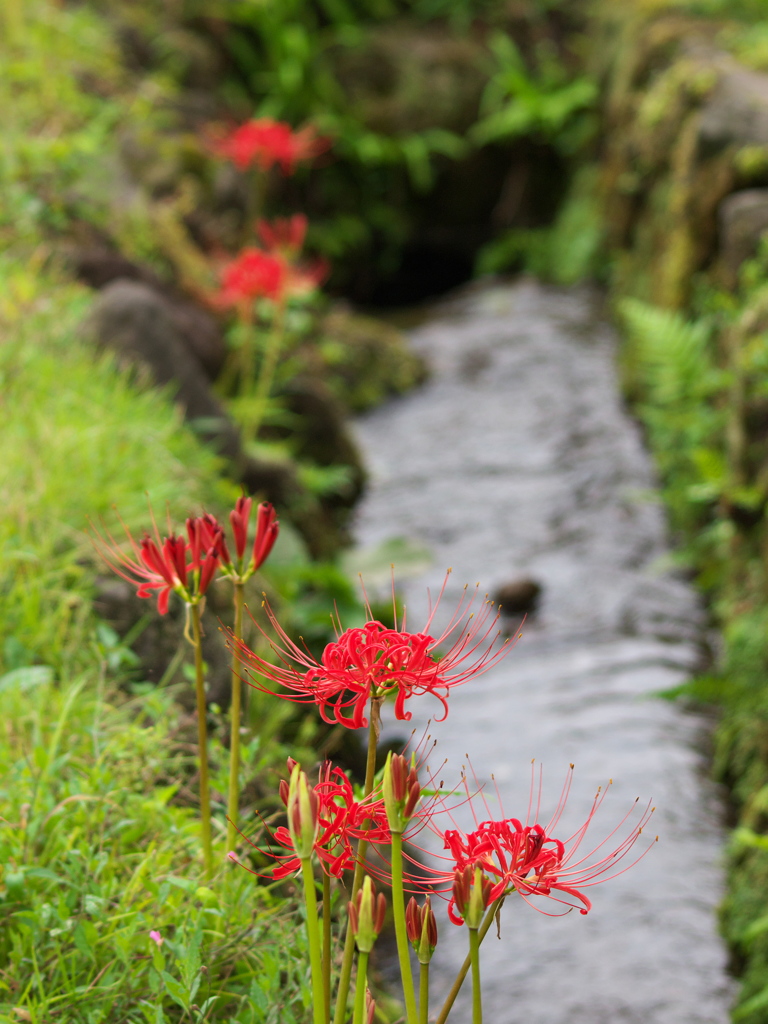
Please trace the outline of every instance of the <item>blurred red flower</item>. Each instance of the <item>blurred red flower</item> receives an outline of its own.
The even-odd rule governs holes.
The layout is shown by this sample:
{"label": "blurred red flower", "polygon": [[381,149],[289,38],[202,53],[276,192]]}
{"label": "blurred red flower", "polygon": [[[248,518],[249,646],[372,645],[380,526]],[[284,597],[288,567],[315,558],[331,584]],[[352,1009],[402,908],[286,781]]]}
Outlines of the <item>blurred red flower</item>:
{"label": "blurred red flower", "polygon": [[297,163],[310,160],[328,149],[331,141],[319,135],[310,124],[294,132],[287,123],[267,118],[262,118],[249,121],[211,143],[211,147],[216,154],[229,160],[242,171],[253,165],[266,170],[277,164],[285,175],[292,174]]}
{"label": "blurred red flower", "polygon": [[256,229],[259,236],[267,251],[273,252],[277,251],[291,257],[297,256],[302,251],[309,221],[305,215],[299,213],[287,218],[277,218],[271,222],[261,219],[257,222]]}
{"label": "blurred red flower", "polygon": [[164,615],[168,612],[170,594],[175,591],[187,605],[195,602],[205,594],[221,563],[221,544],[224,535],[203,524],[203,517],[188,519],[186,524],[188,541],[171,531],[162,541],[157,526],[153,523],[153,536],[146,531],[138,544],[126,526],[122,524],[130,549],[130,553],[107,532],[103,534],[94,528],[94,542],[102,558],[113,571],[137,588],[137,596],[141,598],[157,597],[159,614]]}
{"label": "blurred red flower", "polygon": [[288,279],[288,268],[284,259],[280,256],[267,253],[254,247],[247,247],[231,262],[224,267],[221,276],[222,287],[219,297],[221,305],[237,305],[262,297],[277,301],[283,297]]}

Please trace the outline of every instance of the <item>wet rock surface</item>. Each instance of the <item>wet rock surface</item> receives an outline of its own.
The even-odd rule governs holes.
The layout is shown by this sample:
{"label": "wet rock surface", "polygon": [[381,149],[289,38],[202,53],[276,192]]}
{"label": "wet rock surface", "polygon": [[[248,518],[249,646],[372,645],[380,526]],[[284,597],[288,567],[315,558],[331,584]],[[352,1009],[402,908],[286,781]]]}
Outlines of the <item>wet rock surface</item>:
{"label": "wet rock surface", "polygon": [[[682,682],[700,663],[706,623],[695,593],[671,565],[665,523],[637,426],[622,408],[616,376],[613,332],[596,318],[591,293],[558,291],[525,281],[476,289],[441,304],[411,338],[433,369],[427,386],[359,420],[358,437],[371,472],[371,489],[359,512],[356,535],[366,546],[398,533],[428,543],[434,554],[434,568],[404,586],[411,628],[418,629],[426,612],[426,587],[438,592],[447,566],[453,566],[440,614],[447,622],[466,581],[492,593],[511,579],[528,577],[542,584],[538,613],[507,658],[486,675],[452,692],[449,718],[432,730],[438,741],[433,768],[450,759],[442,774],[450,786],[468,756],[495,816],[499,812],[490,775],[499,786],[505,816],[526,817],[533,759],[544,766],[541,820],[546,822],[554,809],[569,763],[575,763],[575,781],[560,830],[566,838],[586,819],[597,787],[614,781],[581,849],[585,854],[599,844],[638,798],[657,806],[648,834],[660,840],[631,871],[587,892],[595,905],[590,914],[551,919],[512,895],[502,913],[501,942],[491,932],[483,949],[484,1013],[497,1024],[547,1024],[564,1019],[574,1024],[726,1024],[732,991],[715,922],[721,890],[721,807],[717,791],[707,777],[707,721],[658,694]],[[435,962],[435,1008],[464,958],[467,935],[445,921]],[[417,736],[440,708],[413,701]],[[454,1012],[457,1022],[471,1019],[468,987]],[[472,827],[465,808],[455,815],[463,827]]]}

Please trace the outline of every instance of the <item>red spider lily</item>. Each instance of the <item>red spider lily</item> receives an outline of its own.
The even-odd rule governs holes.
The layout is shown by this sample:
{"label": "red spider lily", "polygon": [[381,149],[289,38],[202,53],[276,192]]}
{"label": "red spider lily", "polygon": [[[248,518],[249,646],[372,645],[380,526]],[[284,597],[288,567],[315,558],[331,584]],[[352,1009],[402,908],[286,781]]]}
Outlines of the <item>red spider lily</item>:
{"label": "red spider lily", "polygon": [[[607,787],[598,789],[585,822],[564,842],[551,835],[564,811],[572,780],[572,765],[554,815],[547,825],[525,824],[515,818],[481,821],[473,832],[465,833],[458,828],[441,832],[430,825],[443,840],[452,866],[449,871],[434,873],[442,884],[454,883],[458,873],[480,868],[489,883],[487,905],[515,891],[536,909],[551,916],[559,916],[558,912],[544,910],[530,899],[537,896],[547,897],[565,908],[559,913],[566,913],[575,907],[584,915],[591,909],[592,903],[582,890],[613,878],[627,870],[646,854],[653,844],[649,844],[629,865],[617,867],[638,841],[653,812],[649,804],[626,836],[613,847],[612,840],[627,822],[637,806],[637,800],[621,820],[600,843],[585,855],[580,854],[580,848],[587,832],[608,791]],[[450,919],[457,924],[463,923],[463,913],[454,891],[448,909]]]}
{"label": "red spider lily", "polygon": [[289,278],[288,267],[282,256],[267,253],[252,246],[242,250],[235,260],[225,266],[221,274],[222,288],[218,296],[218,303],[225,306],[241,305],[259,298],[265,298],[275,301],[281,300],[285,294]]}
{"label": "red spider lily", "polygon": [[195,574],[194,592],[200,596],[204,595],[221,564],[223,557],[227,554],[223,531],[213,516],[207,515],[186,520],[186,525],[189,541],[188,548],[191,558],[190,570]]}
{"label": "red spider lily", "polygon": [[[330,762],[325,762],[321,769],[319,782],[312,788],[318,804],[317,814],[318,830],[314,845],[314,851],[320,860],[324,871],[334,877],[341,877],[345,871],[355,867],[355,843],[361,839],[377,844],[386,844],[391,840],[382,799],[374,795],[362,800],[357,800],[349,779],[341,769],[331,767]],[[280,825],[273,833],[274,840],[290,852],[283,855],[269,853],[278,863],[271,869],[270,878],[281,879],[300,870],[300,859],[296,854],[290,830]],[[288,795],[287,783],[280,785],[280,796],[287,807]]]}
{"label": "red spider lily", "polygon": [[296,214],[289,218],[279,218],[271,222],[260,219],[257,223],[257,232],[267,252],[282,256],[286,261],[285,295],[298,296],[309,294],[318,287],[327,276],[329,268],[326,260],[318,259],[310,263],[298,263],[297,259],[303,247],[308,224],[307,218],[302,214]]}
{"label": "red spider lily", "polygon": [[[485,910],[492,902],[492,885],[478,862],[455,869],[451,903],[449,905],[449,916],[454,923],[466,923],[470,929],[479,929]],[[459,917],[452,908],[458,909]]]}
{"label": "red spider lily", "polygon": [[162,541],[156,526],[153,522],[153,536],[146,532],[139,543],[123,523],[123,528],[132,553],[127,553],[122,545],[106,530],[103,534],[94,528],[94,541],[97,549],[108,566],[117,574],[137,588],[137,596],[141,598],[157,597],[159,614],[164,615],[168,612],[170,593],[175,592],[187,603],[195,603],[205,592],[219,563],[215,551],[203,553],[200,549],[190,564],[187,560],[189,546],[182,537],[170,532]]}
{"label": "red spider lily", "polygon": [[308,225],[307,217],[299,213],[287,218],[279,218],[272,221],[261,220],[257,221],[257,232],[266,250],[272,252],[276,251],[291,257],[297,256],[302,251]]}
{"label": "red spider lily", "polygon": [[297,163],[313,159],[328,149],[331,141],[318,135],[315,129],[309,124],[294,132],[287,123],[266,118],[252,120],[238,127],[222,138],[213,141],[210,146],[216,154],[229,160],[242,171],[253,165],[265,170],[277,164],[287,176],[293,172]]}
{"label": "red spider lily", "polygon": [[420,908],[415,897],[411,897],[406,909],[405,919],[407,936],[416,953],[420,963],[429,963],[437,945],[438,939],[437,925],[434,912],[431,907],[430,897],[427,896],[424,904]]}
{"label": "red spider lily", "polygon": [[279,523],[274,507],[268,502],[261,502],[257,508],[256,531],[249,561],[245,563],[245,554],[248,541],[248,530],[253,498],[242,496],[236,500],[235,506],[229,515],[237,561],[233,563],[223,532],[223,528],[213,515],[207,513],[196,521],[204,535],[204,544],[218,551],[222,573],[240,583],[244,582],[263,565],[271,552],[279,533]]}
{"label": "red spider lily", "polygon": [[324,721],[354,729],[367,726],[366,710],[371,702],[380,702],[386,695],[395,694],[395,718],[408,721],[412,717],[404,703],[413,696],[429,693],[439,700],[443,708],[442,721],[448,713],[447,697],[450,689],[486,671],[510,649],[509,639],[494,651],[499,614],[487,600],[478,614],[470,611],[478,592],[467,598],[467,589],[447,628],[436,638],[426,632],[431,626],[440,598],[429,615],[424,633],[407,632],[405,620],[391,629],[372,619],[363,626],[337,632],[337,640],[327,645],[320,660],[288,638],[265,601],[266,614],[279,639],[270,643],[281,664],[274,666],[249,649],[243,641],[230,634],[230,644],[236,646],[244,663],[249,665],[254,673],[249,681],[256,688],[271,692],[267,682],[277,683],[287,690],[276,695],[299,702],[315,703]]}
{"label": "red spider lily", "polygon": [[276,303],[282,303],[289,297],[295,297],[311,293],[326,277],[328,268],[324,261],[319,260],[310,265],[302,265],[289,262],[281,251],[267,252],[251,246],[242,250],[235,260],[224,266],[221,274],[222,288],[212,299],[213,304],[222,307],[242,307],[259,298],[265,298]]}

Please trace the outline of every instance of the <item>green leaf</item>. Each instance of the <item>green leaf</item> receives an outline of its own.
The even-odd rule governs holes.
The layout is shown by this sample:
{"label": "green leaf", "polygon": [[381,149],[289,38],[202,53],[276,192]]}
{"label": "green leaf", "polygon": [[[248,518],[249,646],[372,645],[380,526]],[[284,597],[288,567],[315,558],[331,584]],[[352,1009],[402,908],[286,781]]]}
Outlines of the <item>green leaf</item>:
{"label": "green leaf", "polygon": [[94,955],[86,937],[85,931],[82,924],[78,923],[73,932],[73,941],[79,952],[90,959],[94,959]]}
{"label": "green leaf", "polygon": [[54,671],[50,666],[37,665],[14,669],[0,677],[0,693],[15,688],[24,692],[37,686],[50,684],[54,678]]}
{"label": "green leaf", "polygon": [[187,992],[183,985],[166,971],[162,971],[161,976],[166,990],[172,999],[184,1010],[188,1009]]}

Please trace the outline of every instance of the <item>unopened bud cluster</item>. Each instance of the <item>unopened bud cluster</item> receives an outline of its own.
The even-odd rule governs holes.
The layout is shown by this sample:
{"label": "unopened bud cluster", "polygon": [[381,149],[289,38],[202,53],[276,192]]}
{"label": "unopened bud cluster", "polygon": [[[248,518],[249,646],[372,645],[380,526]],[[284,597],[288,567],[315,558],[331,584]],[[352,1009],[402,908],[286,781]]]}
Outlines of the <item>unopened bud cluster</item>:
{"label": "unopened bud cluster", "polygon": [[392,833],[403,833],[413,815],[421,795],[421,790],[416,769],[413,763],[409,763],[404,756],[390,752],[385,765],[383,781],[383,796],[388,823]]}
{"label": "unopened bud cluster", "polygon": [[375,886],[370,876],[366,876],[361,887],[354,900],[348,902],[348,911],[351,930],[354,935],[358,949],[362,953],[370,953],[376,940],[383,926],[386,912],[386,902],[383,893],[376,894]]}
{"label": "unopened bud cluster", "polygon": [[414,896],[407,905],[405,918],[408,938],[421,964],[429,964],[437,944],[438,939],[436,919],[428,896],[423,906],[419,906]]}

